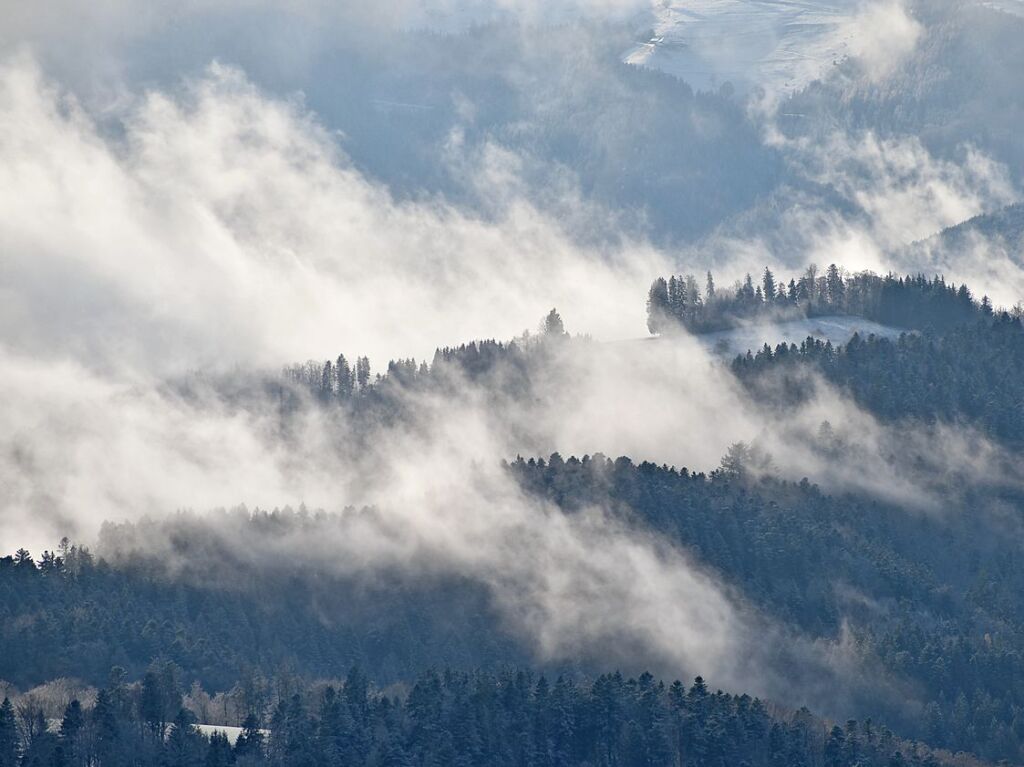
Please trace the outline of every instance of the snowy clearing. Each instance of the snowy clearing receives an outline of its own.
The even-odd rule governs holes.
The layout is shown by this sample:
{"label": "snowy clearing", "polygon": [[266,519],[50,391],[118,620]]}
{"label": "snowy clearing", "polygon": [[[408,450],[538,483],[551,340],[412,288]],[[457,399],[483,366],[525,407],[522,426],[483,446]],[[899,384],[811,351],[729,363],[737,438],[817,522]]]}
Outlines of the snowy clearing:
{"label": "snowy clearing", "polygon": [[750,350],[755,352],[766,343],[773,347],[783,342],[799,344],[809,336],[822,340],[828,340],[834,345],[846,343],[857,332],[864,338],[872,334],[883,337],[894,338],[904,331],[855,316],[824,316],[776,323],[761,323],[728,330],[702,334],[695,336],[706,348],[717,354],[730,357]]}

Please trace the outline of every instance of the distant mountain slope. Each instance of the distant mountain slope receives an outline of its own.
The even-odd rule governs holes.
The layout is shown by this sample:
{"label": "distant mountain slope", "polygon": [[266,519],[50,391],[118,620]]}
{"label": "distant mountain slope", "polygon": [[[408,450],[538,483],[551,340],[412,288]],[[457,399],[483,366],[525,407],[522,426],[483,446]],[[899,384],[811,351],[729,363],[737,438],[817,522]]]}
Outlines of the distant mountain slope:
{"label": "distant mountain slope", "polygon": [[973,238],[980,237],[1000,241],[1009,249],[1015,249],[1019,256],[1024,244],[1024,203],[1017,203],[991,213],[979,215],[946,229],[934,236],[912,246],[917,247],[952,249],[969,247]]}
{"label": "distant mountain slope", "polygon": [[670,0],[653,9],[653,37],[626,52],[624,59],[627,63],[658,69],[681,78],[699,90],[716,90],[727,82],[743,93],[757,87],[791,93],[807,85],[848,53],[850,32],[847,24],[857,4],[846,0],[827,0],[815,3],[778,0],[700,0],[693,2]]}
{"label": "distant mountain slope", "polygon": [[814,390],[814,382],[805,375],[811,370],[850,393],[859,405],[888,422],[954,422],[981,430],[988,438],[998,440],[1016,450],[1024,441],[1024,425],[1020,405],[1024,398],[1024,337],[1020,320],[1002,314],[989,322],[983,321],[964,325],[942,335],[930,332],[902,335],[895,341],[882,337],[860,338],[841,347],[828,347],[820,341],[802,343],[799,348],[780,348],[734,359],[733,370],[762,401],[775,401],[778,406],[803,401]]}
{"label": "distant mountain slope", "polygon": [[1021,126],[1024,122],[1024,90],[1019,85],[1024,66],[1024,17],[979,4],[927,3],[911,8],[922,25],[923,33],[912,54],[886,77],[873,78],[862,72],[852,60],[834,68],[830,75],[790,99],[780,112],[794,116],[781,122],[789,134],[826,138],[840,123],[848,128],[871,130],[880,135],[907,134],[918,136],[932,152],[949,155],[961,150],[964,144],[973,145],[1007,166],[1017,182],[1024,167],[1024,145],[1019,139]]}
{"label": "distant mountain slope", "polygon": [[[497,24],[457,34],[410,33],[397,40],[384,68],[375,56],[361,56],[346,50],[327,51],[316,63],[325,76],[300,84],[309,104],[326,124],[343,132],[342,146],[361,171],[386,183],[397,196],[439,193],[458,205],[481,205],[489,211],[494,191],[482,176],[495,168],[450,161],[458,157],[506,161],[492,151],[496,146],[515,155],[513,170],[527,189],[543,195],[546,207],[561,204],[558,192],[570,177],[585,197],[618,212],[627,224],[636,217],[654,238],[685,239],[706,233],[716,224],[745,209],[775,186],[783,168],[778,151],[763,144],[756,124],[735,101],[712,94],[695,94],[688,84],[657,71],[623,65],[617,57],[631,38],[619,30],[581,28],[527,29]],[[453,153],[455,136],[461,150]]]}
{"label": "distant mountain slope", "polygon": [[980,215],[948,228],[929,238],[910,244],[893,255],[893,261],[908,271],[932,274],[945,274],[953,281],[985,285],[997,307],[1009,307],[1024,299],[1024,277],[1020,268],[1024,263],[1024,204],[1018,203],[986,214]]}

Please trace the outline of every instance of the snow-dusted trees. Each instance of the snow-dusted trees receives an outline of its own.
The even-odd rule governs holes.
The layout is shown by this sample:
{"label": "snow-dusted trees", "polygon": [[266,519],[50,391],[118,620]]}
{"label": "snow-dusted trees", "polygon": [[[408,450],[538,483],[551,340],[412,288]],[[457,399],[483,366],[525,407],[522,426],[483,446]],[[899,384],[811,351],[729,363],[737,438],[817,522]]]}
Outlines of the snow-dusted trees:
{"label": "snow-dusted trees", "polygon": [[788,283],[778,280],[770,268],[765,267],[758,285],[749,273],[728,292],[715,290],[713,276],[708,272],[705,300],[701,300],[696,282],[691,276],[654,279],[647,298],[648,327],[651,333],[662,333],[681,326],[698,333],[726,329],[753,319],[781,319],[838,314],[857,315],[885,324],[908,328],[951,327],[970,319],[994,316],[995,311],[987,297],[976,303],[965,286],[947,285],[942,276],[929,279],[921,275],[902,277],[887,275],[883,277],[867,272],[850,275],[833,263],[820,275],[816,266],[811,265],[799,279],[790,279]]}
{"label": "snow-dusted trees", "polygon": [[647,325],[650,333],[655,334],[662,332],[672,320],[671,306],[669,297],[668,284],[664,278],[658,277],[653,282],[648,293],[647,306]]}
{"label": "snow-dusted trees", "polygon": [[336,361],[335,368],[335,374],[337,382],[336,386],[337,396],[339,400],[345,400],[352,396],[355,384],[354,374],[344,354],[339,354]]}

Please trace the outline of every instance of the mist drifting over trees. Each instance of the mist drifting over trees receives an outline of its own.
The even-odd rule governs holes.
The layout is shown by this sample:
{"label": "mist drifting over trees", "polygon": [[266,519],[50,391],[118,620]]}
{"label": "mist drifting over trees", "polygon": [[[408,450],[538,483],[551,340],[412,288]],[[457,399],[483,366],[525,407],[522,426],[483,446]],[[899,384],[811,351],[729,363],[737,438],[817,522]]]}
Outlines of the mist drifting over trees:
{"label": "mist drifting over trees", "polygon": [[0,29],[0,767],[199,765],[875,767],[1024,764],[1024,464],[1024,293],[1021,150],[1024,19],[1019,0],[815,0],[810,4],[640,0],[297,2],[203,0],[173,9],[127,0],[94,5],[58,0],[44,8],[9,2]]}

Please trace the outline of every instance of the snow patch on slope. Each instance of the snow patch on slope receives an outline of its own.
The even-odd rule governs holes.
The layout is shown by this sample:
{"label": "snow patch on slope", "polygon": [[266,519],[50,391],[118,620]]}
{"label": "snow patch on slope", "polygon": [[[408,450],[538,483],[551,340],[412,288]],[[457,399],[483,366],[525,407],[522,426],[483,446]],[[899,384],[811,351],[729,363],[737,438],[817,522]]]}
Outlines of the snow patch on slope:
{"label": "snow patch on slope", "polygon": [[474,26],[495,23],[519,23],[527,25],[558,26],[586,20],[614,21],[627,19],[637,13],[645,11],[650,0],[406,0],[408,27],[451,32],[462,32]]}
{"label": "snow patch on slope", "polygon": [[1024,18],[1024,0],[983,0],[981,5],[1019,17]]}
{"label": "snow patch on slope", "polygon": [[849,54],[854,32],[851,23],[858,5],[851,0],[820,0],[814,3],[795,0],[661,0],[653,10],[653,36],[626,53],[624,59],[627,63],[661,70],[685,80],[698,90],[716,90],[727,82],[740,92],[748,92],[758,86],[771,93],[788,92],[802,88]]}
{"label": "snow patch on slope", "polygon": [[822,341],[829,341],[834,345],[846,344],[856,333],[865,338],[871,334],[881,337],[894,338],[904,331],[859,317],[838,315],[817,317],[773,323],[757,323],[733,329],[697,335],[696,339],[710,351],[718,355],[729,357],[760,349],[766,343],[773,348],[782,342],[799,344],[810,336]]}

